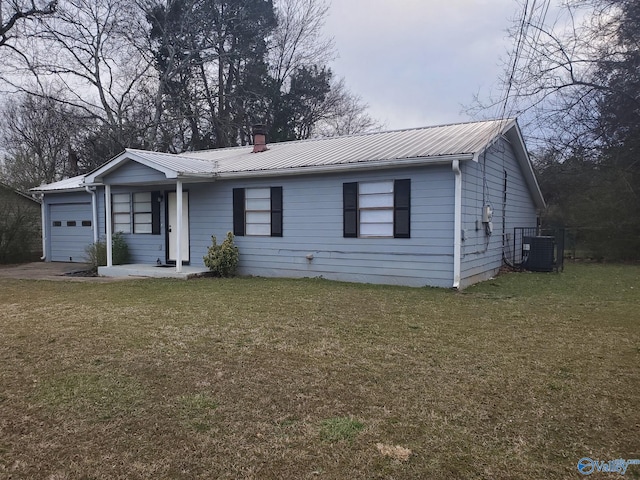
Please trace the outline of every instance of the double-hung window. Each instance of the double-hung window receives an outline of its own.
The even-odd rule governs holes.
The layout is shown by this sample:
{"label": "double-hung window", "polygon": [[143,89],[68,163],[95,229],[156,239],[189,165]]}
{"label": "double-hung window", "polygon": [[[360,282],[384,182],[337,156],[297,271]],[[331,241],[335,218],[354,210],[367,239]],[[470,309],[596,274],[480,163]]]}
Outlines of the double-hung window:
{"label": "double-hung window", "polygon": [[114,232],[131,233],[131,217],[130,194],[127,193],[112,194],[113,229]]}
{"label": "double-hung window", "polygon": [[410,179],[368,182],[343,183],[343,237],[376,238],[410,238]]}
{"label": "double-hung window", "polygon": [[234,236],[264,236],[281,237],[283,228],[282,216],[283,212],[282,187],[264,187],[260,188],[239,188],[233,189],[233,212]]}
{"label": "double-hung window", "polygon": [[137,233],[152,234],[152,196],[151,192],[139,192],[133,194],[133,233],[139,234]]}
{"label": "double-hung window", "polygon": [[113,232],[141,234],[152,234],[156,235],[160,234],[160,208],[161,196],[160,192],[137,192],[132,194],[128,193],[118,193],[112,195]]}

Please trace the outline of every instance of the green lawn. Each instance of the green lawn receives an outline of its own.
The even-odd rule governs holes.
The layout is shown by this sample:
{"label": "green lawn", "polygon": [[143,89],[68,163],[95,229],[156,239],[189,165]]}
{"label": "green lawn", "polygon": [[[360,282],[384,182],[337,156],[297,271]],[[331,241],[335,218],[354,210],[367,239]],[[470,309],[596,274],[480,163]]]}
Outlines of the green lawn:
{"label": "green lawn", "polygon": [[[333,479],[582,478],[575,467],[582,456],[600,460],[640,458],[640,266],[568,264],[563,274],[513,273],[459,292],[337,283],[320,280],[277,280],[260,278],[126,281],[107,284],[0,280],[0,478],[94,479],[177,478]],[[624,478],[640,478],[640,465],[630,466]],[[611,472],[587,478],[613,478]]]}

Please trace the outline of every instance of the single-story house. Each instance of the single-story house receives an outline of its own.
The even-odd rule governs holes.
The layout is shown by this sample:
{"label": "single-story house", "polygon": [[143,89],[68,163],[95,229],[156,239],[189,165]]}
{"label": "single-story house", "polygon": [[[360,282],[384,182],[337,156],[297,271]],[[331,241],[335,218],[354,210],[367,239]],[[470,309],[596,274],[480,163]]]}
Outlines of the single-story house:
{"label": "single-story house", "polygon": [[0,183],[0,263],[15,263],[37,259],[42,255],[40,239],[41,233],[41,225],[40,218],[41,206],[39,202],[30,196],[5,184]]}
{"label": "single-story house", "polygon": [[[239,274],[269,277],[317,277],[354,282],[462,288],[495,275],[502,265],[514,227],[536,227],[539,212],[545,205],[517,121],[506,119],[267,144],[262,129],[254,131],[254,145],[178,154],[169,154],[129,149],[90,173],[33,189],[43,196],[43,244],[47,261],[82,261],[86,246],[101,238],[111,238],[112,232],[123,232],[134,264],[174,266],[177,273],[186,265],[201,267],[213,234],[220,240],[231,230],[240,251]],[[108,265],[98,271],[103,275],[112,272],[111,251],[108,247]]]}

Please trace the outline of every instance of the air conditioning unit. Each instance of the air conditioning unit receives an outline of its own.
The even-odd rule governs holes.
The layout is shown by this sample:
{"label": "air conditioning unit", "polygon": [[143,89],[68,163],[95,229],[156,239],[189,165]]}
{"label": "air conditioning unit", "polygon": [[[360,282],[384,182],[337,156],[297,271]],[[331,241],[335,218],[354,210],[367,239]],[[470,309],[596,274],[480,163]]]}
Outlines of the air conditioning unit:
{"label": "air conditioning unit", "polygon": [[538,272],[549,272],[553,271],[555,262],[554,256],[555,250],[555,237],[551,236],[528,236],[523,239],[522,257],[523,261],[522,266],[528,270]]}

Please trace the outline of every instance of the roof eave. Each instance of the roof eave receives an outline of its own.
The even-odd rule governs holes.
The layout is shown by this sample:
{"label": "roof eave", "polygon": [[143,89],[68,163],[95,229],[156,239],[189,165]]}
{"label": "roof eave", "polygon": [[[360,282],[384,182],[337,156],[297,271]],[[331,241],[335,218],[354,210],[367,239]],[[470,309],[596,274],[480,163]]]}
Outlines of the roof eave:
{"label": "roof eave", "polygon": [[279,169],[243,171],[231,172],[222,172],[217,175],[220,179],[225,179],[248,178],[257,176],[264,177],[273,177],[328,173],[337,172],[359,170],[375,170],[408,167],[435,165],[446,165],[455,160],[464,161],[471,161],[473,158],[473,154],[458,154],[439,156],[410,158],[390,160],[371,161],[317,166],[310,166],[283,168]]}
{"label": "roof eave", "polygon": [[167,179],[176,179],[180,173],[176,171],[159,165],[149,160],[142,155],[128,149],[125,150],[125,151],[95,170],[87,174],[84,181],[85,184],[90,185],[102,184],[103,177],[118,169],[124,163],[131,160],[146,166],[165,175]]}
{"label": "roof eave", "polygon": [[514,120],[508,129],[504,131],[504,135],[509,139],[515,151],[516,157],[523,171],[527,185],[528,185],[537,208],[542,211],[546,208],[546,204],[536,177],[535,172],[517,121]]}

